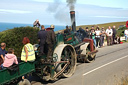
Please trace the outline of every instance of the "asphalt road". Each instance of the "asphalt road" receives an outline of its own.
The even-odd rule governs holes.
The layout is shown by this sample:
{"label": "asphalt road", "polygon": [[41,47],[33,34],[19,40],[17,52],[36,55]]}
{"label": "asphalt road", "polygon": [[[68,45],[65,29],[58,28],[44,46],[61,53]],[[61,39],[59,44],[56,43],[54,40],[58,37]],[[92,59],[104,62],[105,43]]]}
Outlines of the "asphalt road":
{"label": "asphalt road", "polygon": [[128,75],[128,43],[123,43],[125,44],[120,44],[111,46],[107,46],[102,48],[98,48],[99,52],[97,53],[96,60],[94,62],[90,63],[77,63],[77,67],[75,72],[73,76],[69,78],[62,78],[57,81],[53,83],[54,82],[46,82],[39,80],[41,79],[36,78],[35,77],[33,81],[32,79],[32,85],[117,85],[115,84],[120,83],[121,78],[124,77],[126,76],[124,75]]}

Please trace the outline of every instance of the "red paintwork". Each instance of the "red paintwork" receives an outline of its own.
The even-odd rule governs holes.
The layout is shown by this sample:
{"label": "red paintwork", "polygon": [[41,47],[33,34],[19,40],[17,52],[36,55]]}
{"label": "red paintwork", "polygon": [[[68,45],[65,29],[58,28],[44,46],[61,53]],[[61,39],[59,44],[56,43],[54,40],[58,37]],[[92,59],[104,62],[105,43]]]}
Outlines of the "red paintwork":
{"label": "red paintwork", "polygon": [[89,42],[90,44],[90,50],[93,51],[94,51],[94,49],[93,40],[88,38],[84,38],[83,42],[84,41],[85,42]]}

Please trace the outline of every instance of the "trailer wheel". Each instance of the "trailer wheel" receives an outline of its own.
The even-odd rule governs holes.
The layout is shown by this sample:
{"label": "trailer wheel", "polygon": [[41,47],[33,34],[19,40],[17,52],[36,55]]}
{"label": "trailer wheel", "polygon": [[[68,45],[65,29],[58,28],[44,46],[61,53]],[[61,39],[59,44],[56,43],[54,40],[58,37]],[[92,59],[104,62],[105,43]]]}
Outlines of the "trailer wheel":
{"label": "trailer wheel", "polygon": [[25,79],[21,81],[17,84],[20,85],[30,85],[32,84],[28,81],[30,80]]}
{"label": "trailer wheel", "polygon": [[[90,51],[91,53],[90,46],[89,44],[86,50],[86,56],[84,60],[86,61],[84,62],[90,63],[94,61],[95,59],[96,53],[92,54],[88,54]],[[95,47],[94,45],[94,49],[95,51]]]}
{"label": "trailer wheel", "polygon": [[58,63],[60,61],[64,62],[62,61],[66,61],[69,63],[61,63],[56,65],[57,69],[57,72],[63,71],[61,70],[64,69],[63,73],[60,75],[63,77],[70,77],[74,74],[76,67],[77,58],[76,57],[76,53],[74,47],[68,44],[63,44],[61,45],[60,45],[55,49],[54,54],[55,52],[58,56],[58,60],[57,58]]}

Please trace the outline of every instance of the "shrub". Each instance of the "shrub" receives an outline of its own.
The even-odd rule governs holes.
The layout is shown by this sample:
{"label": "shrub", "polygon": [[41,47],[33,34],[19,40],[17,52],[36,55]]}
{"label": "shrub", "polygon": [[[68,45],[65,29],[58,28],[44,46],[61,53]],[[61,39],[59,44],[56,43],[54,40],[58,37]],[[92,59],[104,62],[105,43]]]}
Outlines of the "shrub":
{"label": "shrub", "polygon": [[5,42],[6,44],[7,49],[6,50],[9,48],[14,48],[16,56],[19,57],[20,57],[23,45],[22,43],[23,37],[28,37],[30,39],[30,43],[33,44],[34,44],[38,43],[37,34],[37,32],[40,30],[38,28],[28,27],[19,27],[11,29],[1,32],[0,33],[0,43]]}
{"label": "shrub", "polygon": [[122,36],[124,36],[124,30],[128,28],[125,27],[123,27],[117,30],[117,35]]}

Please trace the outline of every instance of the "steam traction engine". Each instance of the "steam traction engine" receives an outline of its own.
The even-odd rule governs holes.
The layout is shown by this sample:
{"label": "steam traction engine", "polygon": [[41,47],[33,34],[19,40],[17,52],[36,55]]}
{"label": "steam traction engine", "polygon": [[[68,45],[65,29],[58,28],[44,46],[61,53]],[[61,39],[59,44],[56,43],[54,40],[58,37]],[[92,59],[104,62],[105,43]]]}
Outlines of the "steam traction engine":
{"label": "steam traction engine", "polygon": [[56,43],[53,54],[53,62],[50,63],[45,61],[46,59],[46,55],[41,55],[43,56],[38,55],[38,51],[36,54],[37,58],[36,63],[36,75],[37,75],[41,78],[47,81],[50,80],[55,80],[60,77],[70,77],[75,72],[77,60],[81,62],[90,62],[94,61],[96,54],[97,50],[95,50],[95,46],[93,44],[93,40],[91,39],[83,39],[83,41],[82,42],[79,38],[79,36],[76,31],[75,18],[75,11],[71,11],[70,13],[72,25],[72,31],[70,33],[66,34],[62,34],[58,33],[56,36]]}

